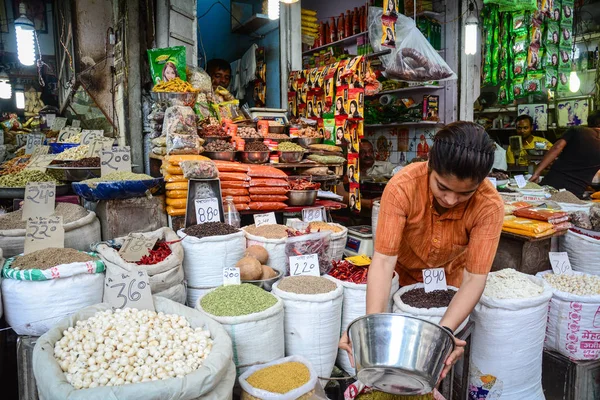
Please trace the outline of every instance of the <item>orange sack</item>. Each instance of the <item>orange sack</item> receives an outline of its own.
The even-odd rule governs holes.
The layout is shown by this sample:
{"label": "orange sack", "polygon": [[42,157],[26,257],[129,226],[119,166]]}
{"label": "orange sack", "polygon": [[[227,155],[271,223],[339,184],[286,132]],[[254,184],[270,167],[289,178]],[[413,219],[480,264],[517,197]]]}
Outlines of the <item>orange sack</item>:
{"label": "orange sack", "polygon": [[250,210],[259,210],[272,211],[279,210],[287,208],[287,206],[285,203],[277,202],[251,202],[249,205]]}
{"label": "orange sack", "polygon": [[250,165],[248,175],[253,178],[264,178],[287,179],[287,175],[282,171],[276,168],[268,166],[260,165]]}
{"label": "orange sack", "polygon": [[247,174],[238,172],[219,172],[219,179],[222,181],[248,181],[251,179],[250,178]]}
{"label": "orange sack", "polygon": [[288,197],[284,195],[251,195],[250,197],[252,201],[257,202],[284,202],[288,200]]}
{"label": "orange sack", "polygon": [[252,179],[250,182],[250,187],[283,187],[287,188],[288,186],[288,182],[284,180],[280,179]]}
{"label": "orange sack", "polygon": [[246,181],[221,181],[221,188],[224,189],[233,189],[248,188],[250,184]]}
{"label": "orange sack", "polygon": [[230,196],[246,196],[249,194],[248,189],[244,188],[239,188],[241,189],[222,189],[222,195],[223,197]]}
{"label": "orange sack", "polygon": [[245,211],[250,210],[248,204],[235,204],[236,209],[239,211]]}
{"label": "orange sack", "polygon": [[184,208],[176,208],[172,206],[167,206],[166,209],[168,215],[173,216],[185,216],[186,212],[186,209]]}
{"label": "orange sack", "polygon": [[261,195],[286,195],[288,191],[288,189],[283,187],[251,187],[250,189],[249,187],[249,192],[252,196],[252,194]]}
{"label": "orange sack", "polygon": [[215,163],[219,172],[240,172],[247,173],[249,169],[249,167],[247,164],[243,164],[235,162],[215,160],[213,162]]}
{"label": "orange sack", "polygon": [[[249,203],[250,201],[250,197],[248,196],[232,196],[233,198],[233,203],[238,204]],[[225,196],[223,196],[222,199],[225,204],[226,201]]]}

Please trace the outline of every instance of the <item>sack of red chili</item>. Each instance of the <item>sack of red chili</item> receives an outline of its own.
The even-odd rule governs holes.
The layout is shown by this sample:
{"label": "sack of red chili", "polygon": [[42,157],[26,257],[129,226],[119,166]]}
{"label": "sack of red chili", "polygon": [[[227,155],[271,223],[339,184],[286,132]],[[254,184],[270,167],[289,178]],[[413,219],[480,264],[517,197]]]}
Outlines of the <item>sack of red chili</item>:
{"label": "sack of red chili", "polygon": [[104,242],[97,243],[93,247],[104,262],[108,271],[116,273],[140,270],[146,271],[148,275],[152,293],[183,304],[186,300],[186,289],[184,283],[184,274],[183,267],[184,251],[180,239],[171,228],[162,228],[155,231],[142,233],[143,236],[158,240],[147,256],[143,256],[138,262],[132,263],[123,259],[118,252],[125,241],[125,237],[119,238]]}

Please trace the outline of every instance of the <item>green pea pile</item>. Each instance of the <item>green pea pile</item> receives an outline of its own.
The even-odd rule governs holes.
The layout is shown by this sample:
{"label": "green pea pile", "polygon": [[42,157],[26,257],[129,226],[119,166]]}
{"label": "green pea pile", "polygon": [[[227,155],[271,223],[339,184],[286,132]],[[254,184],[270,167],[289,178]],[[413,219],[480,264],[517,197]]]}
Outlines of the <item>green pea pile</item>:
{"label": "green pea pile", "polygon": [[203,310],[215,316],[241,316],[261,312],[268,309],[277,303],[277,298],[273,295],[256,286],[249,284],[243,284],[239,285],[232,285],[222,286],[207,294],[201,299],[200,304]]}
{"label": "green pea pile", "polygon": [[284,142],[279,144],[277,149],[280,151],[289,151],[298,152],[302,151],[302,153],[305,149],[303,147],[291,142]]}
{"label": "green pea pile", "polygon": [[52,176],[37,170],[23,170],[15,174],[11,174],[0,177],[0,187],[7,187],[16,188],[25,187],[28,182],[54,182],[59,183],[59,181]]}

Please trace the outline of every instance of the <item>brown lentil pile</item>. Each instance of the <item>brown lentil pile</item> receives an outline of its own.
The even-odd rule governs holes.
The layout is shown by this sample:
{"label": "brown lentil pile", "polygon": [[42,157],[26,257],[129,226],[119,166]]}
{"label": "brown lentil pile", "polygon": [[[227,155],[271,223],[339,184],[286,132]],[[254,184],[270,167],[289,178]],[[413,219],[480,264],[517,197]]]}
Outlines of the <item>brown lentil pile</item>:
{"label": "brown lentil pile", "polygon": [[[89,213],[86,209],[78,205],[67,203],[56,203],[54,216],[63,216],[63,224],[71,223],[87,216]],[[2,215],[0,215],[0,230],[22,229],[26,229],[26,221],[21,221],[22,215],[22,210],[18,210],[13,212]]]}
{"label": "brown lentil pile", "polygon": [[66,165],[67,167],[78,168],[84,167],[93,168],[100,168],[100,157],[87,157],[89,158],[84,158],[80,160],[75,161],[67,163]]}
{"label": "brown lentil pile", "polygon": [[198,238],[234,234],[240,230],[228,224],[223,223],[219,222],[208,222],[203,224],[194,225],[187,228],[184,231],[187,235],[194,236]]}
{"label": "brown lentil pile", "polygon": [[268,152],[269,150],[268,146],[263,143],[264,142],[255,142],[245,143],[245,151],[250,152]]}
{"label": "brown lentil pile", "polygon": [[581,200],[571,192],[566,190],[564,191],[560,191],[556,193],[553,194],[550,198],[551,201],[580,205],[587,204],[586,202]]}
{"label": "brown lentil pile", "polygon": [[299,294],[319,294],[328,293],[335,290],[337,287],[335,283],[326,278],[314,276],[310,276],[292,276],[284,278],[279,284],[278,287],[282,291]]}
{"label": "brown lentil pile", "polygon": [[430,308],[447,307],[456,293],[456,291],[450,289],[446,290],[436,290],[428,293],[427,294],[423,288],[416,288],[405,293],[401,296],[401,300],[408,305],[417,308],[424,308],[428,309]]}
{"label": "brown lentil pile", "polygon": [[209,143],[205,146],[205,151],[212,152],[226,152],[235,151],[235,149],[234,145],[223,140],[216,140]]}
{"label": "brown lentil pile", "polygon": [[13,269],[23,270],[36,269],[45,270],[59,265],[80,262],[87,262],[97,259],[83,252],[68,248],[48,248],[46,249],[40,250],[21,256],[17,256],[11,265]]}
{"label": "brown lentil pile", "polygon": [[287,362],[267,367],[257,371],[247,378],[247,382],[253,387],[257,389],[261,389],[273,393],[285,394],[306,384],[310,379],[310,371],[303,363],[297,362]]}
{"label": "brown lentil pile", "polygon": [[295,230],[289,227],[282,225],[277,224],[273,224],[261,225],[260,227],[256,227],[254,224],[244,228],[246,232],[252,235],[263,237],[269,239],[280,239],[288,237],[288,231],[296,232]]}

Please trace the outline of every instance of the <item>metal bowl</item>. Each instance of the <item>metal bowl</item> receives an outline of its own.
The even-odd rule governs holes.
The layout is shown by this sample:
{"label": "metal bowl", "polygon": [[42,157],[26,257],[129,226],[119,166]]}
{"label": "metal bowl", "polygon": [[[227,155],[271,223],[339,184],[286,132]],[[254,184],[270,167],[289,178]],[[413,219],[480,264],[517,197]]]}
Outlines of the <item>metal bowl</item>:
{"label": "metal bowl", "polygon": [[263,140],[268,140],[279,143],[284,142],[297,142],[299,138],[295,137],[289,137],[289,136],[285,138],[274,138],[264,137]]}
{"label": "metal bowl", "polygon": [[278,280],[282,278],[282,274],[280,271],[274,270],[276,271],[278,275],[276,277],[268,279],[262,280],[243,280],[242,283],[249,283],[253,285],[257,286],[265,290],[270,292],[274,283],[278,281]]}
{"label": "metal bowl", "polygon": [[271,133],[281,134],[285,133],[286,127],[287,126],[282,125],[280,126],[269,126],[268,132]]}
{"label": "metal bowl", "polygon": [[446,359],[454,349],[453,335],[437,324],[416,317],[394,314],[371,314],[354,320],[349,326],[348,330],[353,349],[353,353],[357,374],[357,379],[366,385],[391,394],[408,395],[419,395],[431,392],[439,380]]}
{"label": "metal bowl", "polygon": [[208,143],[216,141],[221,140],[228,142],[230,141],[231,137],[232,136],[200,136],[201,139],[204,139],[204,145],[208,144]]}
{"label": "metal bowl", "polygon": [[212,160],[231,161],[235,161],[236,152],[234,151],[226,151],[216,152],[206,151],[201,154],[211,159]]}
{"label": "metal bowl", "polygon": [[240,151],[242,163],[255,164],[261,164],[269,162],[270,151],[263,152],[257,151],[245,151],[241,152]]}
{"label": "metal bowl", "polygon": [[180,105],[187,106],[192,106],[195,104],[198,94],[197,92],[151,92],[151,96],[153,100],[158,102],[162,102],[166,101],[172,106],[176,106]]}
{"label": "metal bowl", "polygon": [[315,144],[320,144],[323,142],[323,138],[315,138],[299,137],[298,140],[298,144],[303,147],[308,149],[310,145]]}
{"label": "metal bowl", "polygon": [[298,163],[302,160],[304,156],[304,152],[302,151],[280,151],[278,152],[279,156],[279,162],[282,163]]}
{"label": "metal bowl", "polygon": [[288,199],[287,204],[291,206],[309,206],[314,204],[317,198],[318,190],[289,190],[288,193]]}

